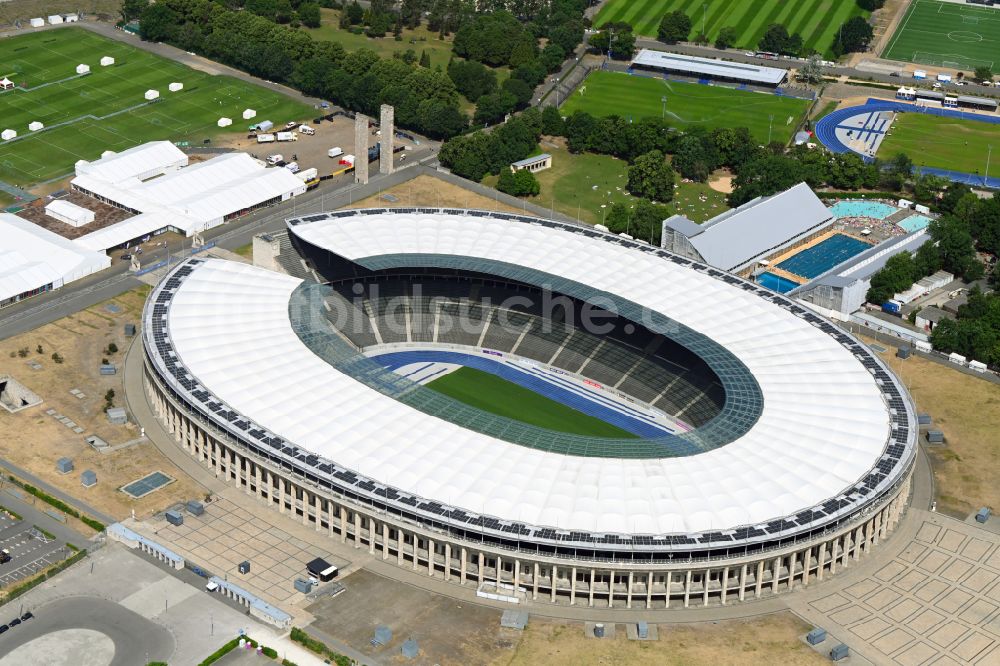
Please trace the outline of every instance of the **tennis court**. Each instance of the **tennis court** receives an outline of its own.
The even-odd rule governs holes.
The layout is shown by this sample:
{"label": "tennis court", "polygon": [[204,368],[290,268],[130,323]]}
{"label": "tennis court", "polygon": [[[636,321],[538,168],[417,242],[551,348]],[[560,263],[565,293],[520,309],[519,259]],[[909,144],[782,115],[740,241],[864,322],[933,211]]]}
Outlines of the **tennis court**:
{"label": "tennis court", "polygon": [[978,66],[995,66],[1000,42],[1000,9],[995,8],[930,0],[914,0],[889,43],[883,54],[883,58],[945,67],[950,69],[972,71]]}
{"label": "tennis court", "polygon": [[138,480],[131,482],[120,489],[134,499],[138,499],[147,495],[175,481],[175,479],[159,471],[156,471]]}
{"label": "tennis court", "polygon": [[856,255],[872,247],[870,244],[847,235],[837,233],[818,243],[803,250],[778,264],[778,268],[807,279],[812,279]]}

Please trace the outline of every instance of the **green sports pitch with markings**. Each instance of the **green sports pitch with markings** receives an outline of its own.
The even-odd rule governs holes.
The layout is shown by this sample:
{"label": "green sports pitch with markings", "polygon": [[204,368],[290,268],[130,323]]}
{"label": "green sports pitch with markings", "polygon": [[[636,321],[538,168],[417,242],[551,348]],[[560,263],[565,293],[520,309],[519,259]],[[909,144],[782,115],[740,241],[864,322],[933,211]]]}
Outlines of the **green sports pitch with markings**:
{"label": "green sports pitch with markings", "polygon": [[995,70],[1000,64],[1000,7],[988,7],[927,0],[914,0],[904,16],[882,55],[888,59],[911,62],[972,72],[977,66],[989,66]]}
{"label": "green sports pitch with markings", "polygon": [[[0,40],[0,76],[9,77],[18,88],[0,92],[0,129],[13,129],[19,137],[0,143],[0,179],[18,186],[29,186],[70,174],[77,160],[95,160],[106,150],[118,151],[152,140],[201,142],[225,132],[244,132],[243,109],[256,109],[258,120],[269,119],[277,123],[311,118],[311,107],[268,89],[227,76],[214,76],[79,28],[62,28]],[[144,99],[145,91],[153,89],[160,92],[160,100],[151,103]],[[230,117],[234,124],[225,131],[217,127],[219,117]],[[42,122],[46,129],[32,133],[27,126],[34,121]],[[115,64],[103,68],[98,62],[106,55],[115,59]],[[79,64],[89,65],[91,74],[81,75],[75,73]],[[168,92],[171,81],[184,84],[180,92]]]}
{"label": "green sports pitch with markings", "polygon": [[713,42],[723,27],[735,28],[737,36],[736,47],[755,49],[768,26],[774,23],[782,23],[792,33],[800,33],[806,50],[813,49],[827,57],[832,57],[832,48],[838,28],[851,17],[859,15],[867,17],[868,13],[860,8],[855,0],[609,0],[598,14],[594,23],[599,27],[602,23],[623,21],[632,25],[637,34],[655,37],[663,14],[675,11],[683,11],[692,21],[691,39],[703,31]]}

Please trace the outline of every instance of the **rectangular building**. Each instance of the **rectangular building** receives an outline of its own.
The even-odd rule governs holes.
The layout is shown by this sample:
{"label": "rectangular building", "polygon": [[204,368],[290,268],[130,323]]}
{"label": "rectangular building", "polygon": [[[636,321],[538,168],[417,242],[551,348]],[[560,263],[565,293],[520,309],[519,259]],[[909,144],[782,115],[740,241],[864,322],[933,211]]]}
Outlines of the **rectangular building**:
{"label": "rectangular building", "polygon": [[706,58],[646,49],[641,49],[632,61],[631,67],[641,69],[664,72],[728,82],[745,83],[774,87],[779,86],[785,79],[788,73],[785,69],[725,61],[718,59]]}

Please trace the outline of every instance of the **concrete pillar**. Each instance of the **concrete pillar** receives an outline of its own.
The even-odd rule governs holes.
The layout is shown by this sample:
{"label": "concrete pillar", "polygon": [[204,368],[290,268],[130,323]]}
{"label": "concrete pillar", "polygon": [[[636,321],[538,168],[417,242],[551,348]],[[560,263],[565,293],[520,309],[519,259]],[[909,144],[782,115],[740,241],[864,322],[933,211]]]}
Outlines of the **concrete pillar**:
{"label": "concrete pillar", "polygon": [[710,575],[710,570],[705,570],[703,577],[703,606],[708,606],[709,587]]}
{"label": "concrete pillar", "polygon": [[854,531],[852,540],[853,546],[853,557],[854,561],[859,561],[861,553],[860,549],[863,532],[863,526],[857,526]]}
{"label": "concrete pillar", "polygon": [[404,559],[404,535],[401,529],[397,529],[397,565],[402,567]]}
{"label": "concrete pillar", "polygon": [[593,607],[593,602],[595,582],[595,577],[596,573],[594,569],[591,569],[590,572],[589,597],[589,601],[588,603],[589,607]]}
{"label": "concrete pillar", "polygon": [[666,592],[665,597],[665,608],[670,608],[670,597],[672,581],[672,571],[667,571],[666,575],[665,584],[665,588]]}
{"label": "concrete pillar", "polygon": [[570,606],[575,605],[575,599],[577,580],[577,571],[576,567],[572,567],[571,570],[570,600]]}
{"label": "concrete pillar", "polygon": [[213,440],[212,443],[212,450],[214,455],[215,461],[215,474],[218,479],[222,474],[222,447],[218,445],[218,443]]}
{"label": "concrete pillar", "polygon": [[320,498],[317,494],[313,494],[313,515],[315,519],[315,531],[322,531],[322,503]]}
{"label": "concrete pillar", "polygon": [[727,601],[729,572],[729,568],[728,566],[723,569],[721,584],[721,604],[726,605]]}
{"label": "concrete pillar", "polygon": [[615,571],[609,571],[608,574],[609,578],[608,587],[608,607],[611,608],[613,607],[614,594],[615,590]]}
{"label": "concrete pillar", "polygon": [[803,563],[802,584],[804,588],[808,585],[810,568],[812,563],[812,550],[811,547],[804,551]]}
{"label": "concrete pillar", "polygon": [[354,517],[354,541],[355,539],[354,548],[360,548],[361,544],[362,532],[362,521],[361,514],[355,510]]}
{"label": "concrete pillar", "polygon": [[557,587],[557,565],[552,565],[550,573],[551,575],[550,601],[554,603],[556,599]]}
{"label": "concrete pillar", "polygon": [[369,517],[369,554],[375,554],[376,534],[376,529],[375,520],[371,517]]}
{"label": "concrete pillar", "polygon": [[460,585],[464,585],[466,581],[467,567],[467,551],[465,547],[461,547],[460,552]]}
{"label": "concrete pillar", "polygon": [[415,532],[412,536],[412,553],[413,557],[412,564],[412,568],[415,572],[418,567],[418,554],[419,538]]}
{"label": "concrete pillar", "polygon": [[497,556],[495,562],[495,579],[499,592],[499,586],[502,579],[502,560],[500,556]]}
{"label": "concrete pillar", "polygon": [[482,585],[484,578],[484,564],[485,558],[483,552],[480,551],[478,554],[478,584]]}
{"label": "concrete pillar", "polygon": [[334,502],[331,500],[327,500],[327,509],[328,535],[331,539],[334,535]]}
{"label": "concrete pillar", "polygon": [[745,601],[745,590],[746,582],[748,571],[748,565],[744,563],[741,567],[741,571],[739,581],[739,592],[738,597],[739,601]]}
{"label": "concrete pillar", "polygon": [[362,184],[367,184],[369,177],[368,148],[369,138],[369,132],[368,128],[369,118],[362,114],[357,114],[355,120],[355,166],[354,170],[355,176],[355,183]]}
{"label": "concrete pillar", "polygon": [[755,598],[760,598],[762,590],[763,577],[764,569],[764,561],[760,560],[758,563],[757,569],[755,577]]}
{"label": "concrete pillar", "polygon": [[647,610],[651,609],[652,592],[653,580],[654,577],[652,572],[648,572],[647,576],[646,587],[646,608]]}
{"label": "concrete pillar", "polygon": [[432,540],[428,540],[427,553],[428,553],[427,560],[427,567],[429,576],[433,576],[435,572],[434,568],[435,554],[435,542]]}
{"label": "concrete pillar", "polygon": [[199,461],[203,463],[206,459],[205,435],[203,431],[199,429],[198,434],[198,447]]}
{"label": "concrete pillar", "polygon": [[444,578],[447,582],[451,580],[451,547],[450,543],[444,543]]}
{"label": "concrete pillar", "polygon": [[514,595],[516,596],[518,592],[520,585],[520,561],[519,557],[514,559],[513,579],[512,579],[514,591]]}
{"label": "concrete pillar", "polygon": [[301,489],[302,522],[304,526],[308,526],[309,514],[309,505],[310,501],[309,496],[310,494],[304,486]]}
{"label": "concrete pillar", "polygon": [[394,144],[394,106],[383,104],[380,108],[380,128],[381,134],[380,173],[385,174],[391,174],[394,169],[394,156],[393,152]]}
{"label": "concrete pillar", "polygon": [[876,515],[874,521],[873,538],[872,545],[877,546],[883,531],[883,517],[884,511],[880,511]]}
{"label": "concrete pillar", "polygon": [[683,600],[684,608],[689,608],[689,602],[691,586],[692,573],[691,569],[687,569],[686,572],[684,587],[684,593]]}
{"label": "concrete pillar", "polygon": [[347,533],[347,513],[346,509],[344,505],[339,505],[339,519],[341,531],[341,543],[346,543]]}
{"label": "concrete pillar", "polygon": [[390,532],[388,522],[382,522],[382,557],[383,561],[388,559],[389,554]]}
{"label": "concrete pillar", "polygon": [[837,565],[838,551],[839,544],[843,537],[837,537],[831,542],[830,553],[830,563],[831,575],[835,574]]}
{"label": "concrete pillar", "polygon": [[633,572],[630,570],[628,574],[627,588],[626,597],[626,608],[631,608],[631,604],[633,591]]}
{"label": "concrete pillar", "polygon": [[817,567],[817,580],[822,582],[824,573],[824,567],[826,555],[827,542],[823,541],[819,546]]}
{"label": "concrete pillar", "polygon": [[780,575],[780,570],[782,557],[779,557],[774,560],[773,564],[772,575],[772,593],[777,593],[778,587],[778,583]]}
{"label": "concrete pillar", "polygon": [[540,572],[540,567],[538,562],[536,561],[533,566],[532,585],[532,599],[537,601],[538,595],[538,587]]}
{"label": "concrete pillar", "polygon": [[261,464],[255,464],[256,484],[256,496],[258,500],[262,499],[263,490],[262,489],[263,481],[265,473]]}
{"label": "concrete pillar", "polygon": [[797,560],[797,553],[794,552],[789,555],[788,578],[787,584],[788,586],[788,591],[792,591],[794,588],[794,584]]}

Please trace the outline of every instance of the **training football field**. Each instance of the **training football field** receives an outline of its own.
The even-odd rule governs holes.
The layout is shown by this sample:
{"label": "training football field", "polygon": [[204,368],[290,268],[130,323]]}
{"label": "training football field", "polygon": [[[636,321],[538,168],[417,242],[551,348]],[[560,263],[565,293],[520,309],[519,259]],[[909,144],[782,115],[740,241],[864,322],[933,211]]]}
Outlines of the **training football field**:
{"label": "training football field", "polygon": [[[257,120],[269,119],[277,123],[309,119],[312,108],[278,93],[231,77],[213,76],[80,28],[63,28],[0,40],[0,76],[8,77],[19,87],[0,93],[0,129],[14,129],[19,138],[0,144],[0,179],[24,187],[71,173],[76,160],[97,160],[105,150],[118,151],[152,140],[201,142],[225,132],[244,132],[249,121],[242,120],[243,109],[251,108],[257,111]],[[160,100],[151,103],[143,98],[146,90],[159,90]],[[217,127],[219,117],[230,117],[234,124],[225,131]],[[89,64],[91,73],[81,76],[75,73],[78,64]],[[45,130],[30,132],[27,125],[35,120],[44,124]],[[104,68],[98,63],[103,56],[115,58],[115,64]],[[184,84],[180,92],[168,92],[171,81]]]}
{"label": "training football field", "polygon": [[583,413],[490,373],[472,368],[464,367],[430,382],[426,386],[468,405],[531,425],[560,432],[589,436],[616,438],[635,438],[635,435],[597,418]]}
{"label": "training football field", "polygon": [[656,37],[660,21],[665,13],[681,10],[692,20],[691,40],[703,30],[713,42],[723,27],[734,27],[738,36],[736,47],[755,48],[768,26],[774,23],[781,23],[792,33],[800,33],[807,51],[812,48],[830,58],[835,35],[840,26],[854,15],[868,16],[868,12],[861,9],[855,0],[797,0],[793,2],[786,0],[609,0],[598,14],[594,23],[598,26],[609,21],[629,23],[638,34]]}
{"label": "training football field", "polygon": [[989,66],[995,69],[1000,65],[1000,8],[981,7],[933,0],[914,0],[889,43],[883,54],[884,58],[972,71],[978,66]]}
{"label": "training football field", "polygon": [[598,116],[618,115],[636,121],[644,117],[663,116],[680,129],[699,126],[711,129],[722,127],[747,127],[758,142],[767,143],[769,136],[772,141],[788,142],[811,104],[808,100],[716,86],[678,82],[669,82],[662,79],[607,71],[594,71],[560,108],[564,116],[579,110]]}
{"label": "training football field", "polygon": [[[897,115],[889,134],[880,145],[878,156],[883,159],[890,159],[899,152],[909,155],[916,166],[928,166],[974,174],[985,174],[988,157],[997,158],[994,163],[1000,162],[1000,124],[957,118],[951,118],[919,113],[905,113]],[[997,168],[991,169],[995,176],[1000,175],[1000,164]],[[996,149],[990,153],[990,146]]]}

